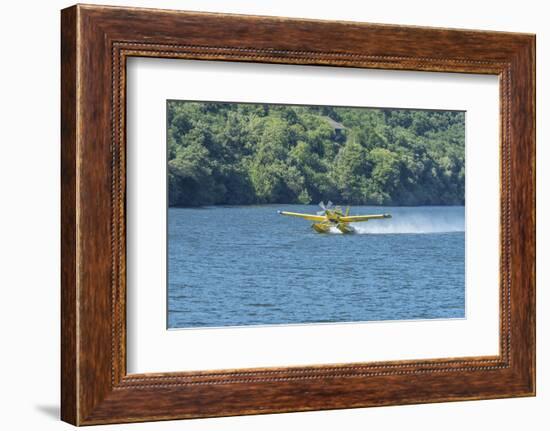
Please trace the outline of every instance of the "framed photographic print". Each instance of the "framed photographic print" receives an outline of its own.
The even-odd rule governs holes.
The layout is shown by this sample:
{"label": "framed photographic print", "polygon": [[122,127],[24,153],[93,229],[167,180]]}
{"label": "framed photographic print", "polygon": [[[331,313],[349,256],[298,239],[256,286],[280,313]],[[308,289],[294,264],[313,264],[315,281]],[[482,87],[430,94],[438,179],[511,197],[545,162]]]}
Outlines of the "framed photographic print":
{"label": "framed photographic print", "polygon": [[62,11],[62,420],[81,425],[527,396],[535,395],[535,39],[534,35],[159,10],[77,5]]}

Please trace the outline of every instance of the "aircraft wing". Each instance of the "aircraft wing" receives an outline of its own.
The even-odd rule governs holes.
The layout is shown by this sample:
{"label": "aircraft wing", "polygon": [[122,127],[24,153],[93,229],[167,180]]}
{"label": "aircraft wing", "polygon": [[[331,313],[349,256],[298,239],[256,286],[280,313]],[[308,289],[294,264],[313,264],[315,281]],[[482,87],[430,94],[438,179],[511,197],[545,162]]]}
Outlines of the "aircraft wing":
{"label": "aircraft wing", "polygon": [[316,221],[319,222],[326,221],[326,217],[325,216],[309,214],[298,213],[283,211],[278,211],[279,214],[289,216],[297,217],[312,221]]}
{"label": "aircraft wing", "polygon": [[358,222],[367,221],[372,219],[376,219],[391,218],[391,214],[378,214],[374,215],[368,215],[348,216],[340,217],[340,221],[345,222]]}

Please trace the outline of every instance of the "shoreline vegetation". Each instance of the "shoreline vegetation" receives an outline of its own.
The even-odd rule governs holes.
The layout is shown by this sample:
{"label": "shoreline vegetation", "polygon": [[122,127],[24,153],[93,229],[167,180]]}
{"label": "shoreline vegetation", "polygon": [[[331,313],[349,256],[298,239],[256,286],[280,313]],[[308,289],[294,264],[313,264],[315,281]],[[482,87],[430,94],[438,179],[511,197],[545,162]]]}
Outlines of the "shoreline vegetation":
{"label": "shoreline vegetation", "polygon": [[403,206],[444,205],[464,205],[465,175],[465,112],[397,109],[335,107],[175,101],[167,101],[168,174],[169,207],[193,207],[214,205],[309,204],[330,200],[341,205]]}

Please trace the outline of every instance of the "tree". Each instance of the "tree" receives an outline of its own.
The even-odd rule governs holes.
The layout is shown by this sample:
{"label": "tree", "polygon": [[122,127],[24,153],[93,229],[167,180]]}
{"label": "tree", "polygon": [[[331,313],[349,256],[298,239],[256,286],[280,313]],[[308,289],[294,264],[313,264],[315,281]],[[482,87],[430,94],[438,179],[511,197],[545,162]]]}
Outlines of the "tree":
{"label": "tree", "polygon": [[[338,203],[413,205],[440,204],[463,204],[465,184],[464,155],[465,118],[464,112],[305,106],[169,101],[167,105],[167,136],[169,204],[178,206],[220,204],[282,203],[307,203],[330,199]],[[334,121],[341,123],[344,128],[334,129]]]}
{"label": "tree", "polygon": [[353,140],[348,140],[344,147],[339,151],[334,168],[334,175],[337,187],[340,194],[345,203],[360,203],[366,200],[367,185],[366,177],[370,174],[371,167],[367,159],[365,149]]}

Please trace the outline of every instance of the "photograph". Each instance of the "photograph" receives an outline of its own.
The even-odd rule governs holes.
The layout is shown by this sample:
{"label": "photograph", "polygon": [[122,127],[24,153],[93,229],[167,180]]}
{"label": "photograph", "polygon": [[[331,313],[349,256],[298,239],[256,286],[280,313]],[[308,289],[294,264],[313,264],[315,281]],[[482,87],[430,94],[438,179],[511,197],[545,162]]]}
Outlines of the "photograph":
{"label": "photograph", "polygon": [[324,106],[180,100],[166,100],[167,171],[167,329],[240,327],[263,325],[316,324],[466,318],[465,251],[465,143],[466,111],[366,107]]}
{"label": "photograph", "polygon": [[[10,401],[6,429],[59,429],[63,427],[120,424],[120,429],[237,429],[242,430],[327,429],[440,429],[442,422],[462,431],[489,422],[502,431],[525,428],[525,418],[543,423],[549,399],[537,390],[549,381],[538,375],[545,324],[535,285],[544,282],[535,261],[541,237],[536,220],[546,205],[535,197],[539,178],[536,137],[547,124],[536,125],[536,115],[547,118],[539,88],[549,27],[539,4],[529,0],[514,9],[467,0],[451,13],[433,0],[429,6],[408,2],[302,2],[291,1],[166,3],[120,1],[115,5],[36,3],[35,14],[13,2],[6,7],[6,40],[13,45],[6,90],[13,119],[6,121],[6,186],[8,250],[7,311],[2,317],[17,355],[6,355]],[[11,262],[19,252],[22,265]]]}

